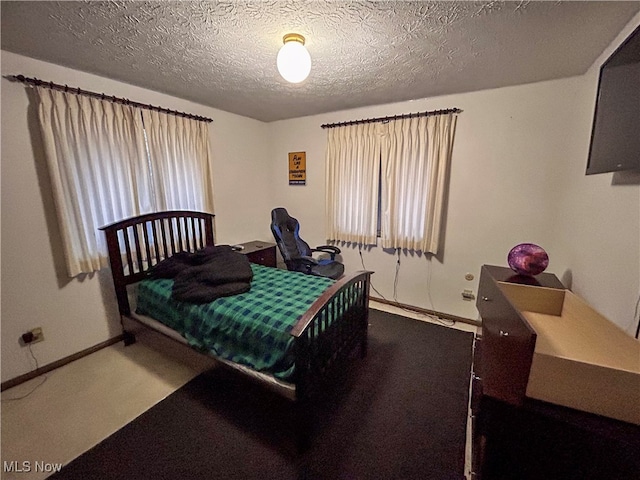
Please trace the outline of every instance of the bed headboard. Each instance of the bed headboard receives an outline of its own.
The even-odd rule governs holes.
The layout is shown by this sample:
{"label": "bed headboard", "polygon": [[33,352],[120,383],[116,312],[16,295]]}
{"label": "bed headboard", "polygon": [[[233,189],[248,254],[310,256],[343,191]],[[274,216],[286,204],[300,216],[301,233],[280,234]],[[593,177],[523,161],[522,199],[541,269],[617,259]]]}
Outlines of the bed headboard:
{"label": "bed headboard", "polygon": [[182,251],[195,251],[214,244],[213,214],[193,211],[165,211],[143,215],[123,220],[100,228],[105,232],[110,263],[120,314],[127,315],[131,314],[127,293],[127,285],[140,281],[145,277],[148,270],[162,260]]}

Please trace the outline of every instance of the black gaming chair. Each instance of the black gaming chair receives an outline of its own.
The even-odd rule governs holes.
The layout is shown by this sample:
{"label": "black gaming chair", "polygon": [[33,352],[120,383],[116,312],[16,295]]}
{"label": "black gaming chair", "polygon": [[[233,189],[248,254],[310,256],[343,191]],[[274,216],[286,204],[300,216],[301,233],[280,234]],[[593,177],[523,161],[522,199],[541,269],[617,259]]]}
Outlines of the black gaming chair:
{"label": "black gaming chair", "polygon": [[[338,247],[328,245],[324,245],[311,249],[307,243],[299,237],[300,226],[298,220],[290,216],[285,208],[274,208],[271,213],[272,220],[271,229],[281,254],[289,270],[336,279],[342,276],[344,272],[344,265],[334,259],[341,251]],[[316,259],[312,257],[313,252],[322,252],[330,254],[330,258],[322,259]]]}

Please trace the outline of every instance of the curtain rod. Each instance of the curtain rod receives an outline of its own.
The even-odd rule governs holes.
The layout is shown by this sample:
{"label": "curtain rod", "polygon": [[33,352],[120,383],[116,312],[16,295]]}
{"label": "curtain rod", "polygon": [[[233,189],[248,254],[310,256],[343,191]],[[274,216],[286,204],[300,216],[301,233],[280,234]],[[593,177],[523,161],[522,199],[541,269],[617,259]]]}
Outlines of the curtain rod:
{"label": "curtain rod", "polygon": [[437,110],[431,111],[427,111],[419,113],[414,113],[382,117],[362,119],[358,120],[341,122],[339,123],[325,124],[321,125],[321,128],[332,128],[351,125],[360,124],[379,122],[383,122],[392,120],[408,118],[414,118],[426,116],[441,115],[452,113],[460,113],[463,111],[458,108],[453,108],[449,109]]}
{"label": "curtain rod", "polygon": [[154,105],[141,103],[124,98],[106,95],[103,93],[98,93],[81,89],[77,87],[71,87],[41,80],[36,78],[31,78],[20,75],[8,75],[4,77],[11,81],[15,81],[27,84],[49,88],[55,90],[73,93],[73,94],[91,97],[131,106],[137,107],[183,117],[199,121],[208,122],[214,121],[210,118],[168,109]]}

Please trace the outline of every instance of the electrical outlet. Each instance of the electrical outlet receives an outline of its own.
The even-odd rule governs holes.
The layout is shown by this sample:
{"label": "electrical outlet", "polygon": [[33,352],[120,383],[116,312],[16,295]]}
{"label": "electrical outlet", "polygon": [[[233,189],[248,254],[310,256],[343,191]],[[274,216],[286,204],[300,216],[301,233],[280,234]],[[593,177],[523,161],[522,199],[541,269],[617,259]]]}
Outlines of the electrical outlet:
{"label": "electrical outlet", "polygon": [[34,340],[30,343],[35,343],[39,342],[44,341],[44,336],[43,331],[41,327],[38,327],[31,330],[31,331],[34,336]]}
{"label": "electrical outlet", "polygon": [[28,331],[20,337],[20,345],[24,346],[44,341],[44,336],[43,331],[41,327],[37,327]]}
{"label": "electrical outlet", "polygon": [[463,300],[470,301],[475,299],[475,295],[473,291],[473,290],[468,289],[464,289],[462,293],[462,296]]}

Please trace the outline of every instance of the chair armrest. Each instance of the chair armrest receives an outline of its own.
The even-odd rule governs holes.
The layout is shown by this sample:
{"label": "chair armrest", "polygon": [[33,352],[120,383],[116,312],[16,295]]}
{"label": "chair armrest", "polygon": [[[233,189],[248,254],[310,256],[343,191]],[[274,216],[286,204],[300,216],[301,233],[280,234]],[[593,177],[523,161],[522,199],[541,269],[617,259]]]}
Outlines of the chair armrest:
{"label": "chair armrest", "polygon": [[331,257],[332,260],[335,260],[335,255],[341,253],[341,250],[337,247],[329,245],[322,245],[310,250],[313,252],[318,252],[329,253]]}

